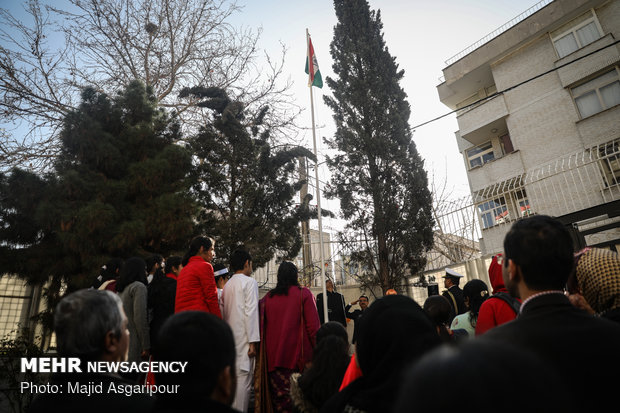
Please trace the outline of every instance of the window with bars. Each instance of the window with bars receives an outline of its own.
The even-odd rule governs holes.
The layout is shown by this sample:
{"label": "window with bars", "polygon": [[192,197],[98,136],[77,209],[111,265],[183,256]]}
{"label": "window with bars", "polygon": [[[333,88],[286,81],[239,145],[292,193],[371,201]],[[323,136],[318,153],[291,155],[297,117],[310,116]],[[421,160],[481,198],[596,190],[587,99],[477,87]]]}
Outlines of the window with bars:
{"label": "window with bars", "polygon": [[501,196],[494,199],[483,202],[477,206],[481,219],[483,229],[489,228],[509,220],[509,214],[506,202],[505,197]]}
{"label": "window with bars", "polygon": [[618,66],[613,69],[593,79],[570,89],[580,114],[583,119],[612,107],[620,104],[620,79]]}
{"label": "window with bars", "polygon": [[591,11],[572,21],[567,25],[557,30],[551,34],[552,41],[559,57],[562,58],[587,45],[599,39],[603,35],[600,30],[596,17]]}

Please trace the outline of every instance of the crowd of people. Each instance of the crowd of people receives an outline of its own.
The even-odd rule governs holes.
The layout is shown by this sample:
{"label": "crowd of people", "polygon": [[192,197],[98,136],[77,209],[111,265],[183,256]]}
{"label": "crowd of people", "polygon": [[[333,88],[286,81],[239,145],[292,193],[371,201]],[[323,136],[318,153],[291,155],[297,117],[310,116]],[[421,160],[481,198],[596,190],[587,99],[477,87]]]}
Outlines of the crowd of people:
{"label": "crowd of people", "polygon": [[[452,411],[477,411],[486,406],[503,411],[599,411],[614,403],[615,381],[605,378],[620,368],[615,352],[620,346],[620,259],[616,252],[594,248],[574,253],[572,238],[562,223],[550,217],[539,215],[516,221],[504,239],[504,253],[493,256],[489,270],[490,289],[481,279],[470,280],[460,289],[461,273],[446,270],[443,295],[430,295],[421,306],[408,296],[387,294],[371,303],[366,295],[348,304],[329,282],[326,295],[315,298],[310,290],[300,285],[296,265],[282,261],[277,272],[277,285],[260,300],[257,282],[253,279],[251,252],[241,248],[234,251],[225,265],[212,266],[215,241],[207,236],[193,239],[185,257],[112,260],[105,266],[95,288],[77,291],[63,298],[54,312],[59,357],[78,357],[84,361],[156,360],[189,362],[184,373],[155,373],[152,382],[141,376],[114,376],[90,373],[80,380],[173,385],[177,391],[149,395],[87,397],[45,394],[35,398],[29,411],[101,411],[115,409],[122,411],[285,412],[351,412]],[[65,373],[51,377],[56,384],[78,379]],[[441,393],[448,384],[451,390],[460,389],[458,399]],[[354,334],[350,341],[346,329],[347,318],[354,321]],[[322,302],[327,299],[330,322],[325,320]],[[361,309],[350,310],[357,303]]]}

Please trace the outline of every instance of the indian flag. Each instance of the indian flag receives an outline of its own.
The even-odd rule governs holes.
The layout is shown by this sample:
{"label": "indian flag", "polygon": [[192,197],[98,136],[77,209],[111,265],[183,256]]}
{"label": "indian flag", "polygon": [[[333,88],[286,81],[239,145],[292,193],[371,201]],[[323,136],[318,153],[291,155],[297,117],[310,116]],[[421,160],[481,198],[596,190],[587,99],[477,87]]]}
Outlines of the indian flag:
{"label": "indian flag", "polygon": [[308,38],[308,54],[306,62],[305,71],[309,76],[308,86],[315,86],[322,89],[323,84],[322,77],[319,68],[317,59],[310,38]]}

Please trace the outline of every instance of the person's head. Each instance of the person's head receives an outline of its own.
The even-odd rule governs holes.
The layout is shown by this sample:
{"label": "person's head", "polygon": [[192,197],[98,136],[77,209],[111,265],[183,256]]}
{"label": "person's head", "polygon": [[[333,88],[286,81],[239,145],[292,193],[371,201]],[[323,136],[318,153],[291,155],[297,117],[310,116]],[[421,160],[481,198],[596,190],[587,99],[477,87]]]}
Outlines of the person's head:
{"label": "person's head", "polygon": [[497,254],[492,257],[491,264],[489,265],[488,272],[490,282],[493,290],[492,293],[494,294],[501,291],[505,291],[506,288],[504,284],[502,266],[503,258],[503,254]]}
{"label": "person's head", "polygon": [[518,296],[520,285],[532,291],[562,290],[565,286],[574,264],[573,257],[573,244],[570,234],[563,224],[549,216],[541,215],[537,215],[516,221],[504,238],[504,279],[506,286],[511,294]]}
{"label": "person's head", "polygon": [[358,303],[361,309],[364,310],[368,307],[369,303],[369,298],[365,295],[361,295],[358,300],[359,300]]}
{"label": "person's head", "polygon": [[348,348],[348,334],[346,329],[341,323],[334,321],[330,321],[323,324],[318,330],[316,334],[316,340],[317,344],[324,338],[328,336],[337,336],[341,338],[346,342]]}
{"label": "person's head", "polygon": [[162,268],[163,258],[161,255],[155,254],[151,254],[153,255],[148,256],[145,260],[148,275],[149,274],[154,274],[157,270]]}
{"label": "person's head", "polygon": [[83,362],[92,361],[126,361],[129,344],[129,332],[127,326],[127,318],[124,312],[121,301],[118,295],[106,290],[84,289],[72,293],[64,297],[55,308],[54,319],[54,330],[56,335],[58,354],[62,357],[79,357]]}
{"label": "person's head", "polygon": [[213,238],[204,236],[196,236],[190,243],[189,248],[182,260],[182,265],[186,266],[190,258],[194,256],[198,256],[204,259],[205,261],[210,262],[215,258],[215,250],[214,252],[215,241]]}
{"label": "person's head", "polygon": [[[517,413],[528,411],[544,412],[549,411],[570,412],[575,411],[567,404],[570,399],[563,381],[558,375],[545,365],[545,361],[538,358],[533,352],[529,352],[502,342],[492,342],[480,339],[466,341],[457,346],[442,346],[430,352],[414,364],[408,367],[395,405],[394,412],[407,412],[412,411],[423,413],[450,411],[455,410],[455,400],[450,397],[436,397],[436,389],[445,388],[447,383],[455,383],[455,376],[460,391],[468,396],[460,398],[456,404],[459,410],[470,412],[483,411],[491,407],[502,412]],[[511,391],[515,397],[508,397],[506,391]]]}
{"label": "person's head", "polygon": [[197,311],[187,311],[175,314],[166,320],[159,333],[154,355],[158,361],[166,362],[179,361],[188,363],[183,373],[156,373],[155,377],[157,384],[168,385],[175,384],[179,385],[177,394],[162,394],[163,403],[179,409],[199,406],[206,399],[211,399],[227,405],[232,403],[236,388],[235,364],[236,354],[235,345],[232,331],[226,322],[211,314]]}
{"label": "person's head", "polygon": [[166,259],[165,266],[165,273],[168,274],[174,274],[178,276],[180,272],[183,267],[182,262],[182,258],[179,256],[171,256]]}
{"label": "person's head", "polygon": [[569,292],[581,294],[596,313],[605,316],[620,309],[620,256],[617,252],[605,249],[597,248],[591,248],[586,251],[581,253],[576,256],[577,261],[575,270],[569,280]]}
{"label": "person's head", "polygon": [[252,258],[250,254],[247,250],[239,248],[233,251],[230,258],[230,265],[232,273],[242,273],[247,276],[251,275],[252,271]]}
{"label": "person's head", "polygon": [[327,291],[332,292],[334,291],[334,284],[332,280],[331,279],[327,279],[325,286]]}
{"label": "person's head", "polygon": [[402,295],[392,295],[383,297],[374,301],[360,320],[356,345],[356,354],[358,363],[363,375],[365,386],[365,402],[369,404],[369,410],[380,411],[392,411],[392,407],[398,386],[401,380],[401,372],[404,367],[441,343],[432,322],[421,307],[409,297]]}
{"label": "person's head", "polygon": [[474,279],[469,281],[465,284],[463,288],[463,292],[464,300],[470,311],[472,316],[472,325],[475,325],[480,308],[483,302],[489,297],[489,293],[487,285],[482,280]]}
{"label": "person's head", "polygon": [[127,286],[136,281],[140,282],[147,285],[146,270],[146,263],[142,258],[138,257],[133,257],[126,260],[120,272],[119,280],[118,280],[116,288],[119,293],[123,291]]}
{"label": "person's head", "polygon": [[346,330],[340,323],[332,321],[322,325],[317,332],[316,337],[316,346],[313,352],[313,357],[311,366],[307,368],[299,379],[299,386],[305,397],[303,397],[319,410],[327,399],[337,393],[341,384],[350,360],[348,338]]}
{"label": "person's head", "polygon": [[118,278],[124,261],[120,258],[112,258],[103,266],[102,266],[100,274],[101,280],[103,282],[110,280],[116,279]]}
{"label": "person's head", "polygon": [[214,271],[214,276],[216,284],[218,289],[223,289],[231,275],[227,267],[222,263],[217,263],[213,265]]}
{"label": "person's head", "polygon": [[445,288],[449,288],[452,286],[458,286],[460,282],[460,280],[463,276],[457,272],[449,268],[446,268],[446,274],[443,276],[444,280],[444,286]]}
{"label": "person's head", "polygon": [[277,295],[287,295],[288,291],[291,286],[299,286],[298,275],[298,270],[295,264],[288,261],[283,261],[278,268],[277,277],[277,283],[275,288],[270,291],[270,296]]}
{"label": "person's head", "polygon": [[448,299],[440,295],[432,295],[425,300],[423,308],[426,313],[434,324],[437,334],[446,342],[450,342],[451,338],[448,329],[451,316],[452,308]]}

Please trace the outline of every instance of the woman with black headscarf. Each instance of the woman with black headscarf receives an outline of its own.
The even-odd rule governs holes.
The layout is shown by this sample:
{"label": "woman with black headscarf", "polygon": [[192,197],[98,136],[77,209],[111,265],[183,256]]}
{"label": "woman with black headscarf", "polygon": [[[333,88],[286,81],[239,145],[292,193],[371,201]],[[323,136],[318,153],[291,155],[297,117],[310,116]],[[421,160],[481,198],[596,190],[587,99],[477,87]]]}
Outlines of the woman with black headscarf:
{"label": "woman with black headscarf", "polygon": [[321,412],[361,411],[370,413],[391,411],[402,379],[403,369],[428,351],[440,345],[441,342],[433,324],[420,306],[410,298],[400,295],[390,295],[375,301],[366,312],[362,320],[356,345],[356,356],[363,375],[330,399],[324,406]]}

